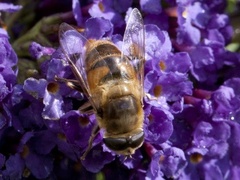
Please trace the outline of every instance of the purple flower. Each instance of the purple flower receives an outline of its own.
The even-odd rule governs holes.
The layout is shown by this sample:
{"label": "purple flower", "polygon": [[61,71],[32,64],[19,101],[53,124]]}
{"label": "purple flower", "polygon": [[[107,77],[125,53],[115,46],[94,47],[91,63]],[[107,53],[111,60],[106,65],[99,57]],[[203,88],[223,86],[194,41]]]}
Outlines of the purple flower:
{"label": "purple flower", "polygon": [[188,0],[187,3],[179,2],[180,6],[178,6],[178,25],[177,32],[176,47],[180,49],[188,52],[191,58],[193,66],[191,72],[192,74],[198,81],[203,82],[203,86],[206,85],[211,89],[216,88],[213,84],[217,83],[218,78],[218,72],[223,66],[225,59],[223,58],[227,52],[224,47],[230,40],[230,37],[232,37],[232,31],[229,25],[229,21],[228,16],[223,13],[220,9],[216,12],[215,6],[221,6],[225,3],[214,2],[209,4],[205,3],[196,2],[190,3]]}
{"label": "purple flower", "polygon": [[214,107],[214,112],[213,119],[217,121],[220,120],[224,120],[230,118],[231,111],[232,112],[237,112],[238,109],[239,111],[239,106],[238,106],[240,102],[238,97],[236,97],[232,88],[222,86],[212,94],[213,105]]}
{"label": "purple flower", "polygon": [[[230,24],[233,17],[226,14],[226,1],[199,1],[187,0],[181,1],[169,0],[165,1],[149,0],[120,0],[69,1],[57,2],[45,0],[35,6],[30,1],[28,5],[35,8],[26,20],[19,14],[20,19],[10,17],[11,13],[19,10],[22,6],[4,3],[0,3],[0,11],[3,12],[0,31],[0,170],[3,179],[83,179],[110,179],[118,174],[121,179],[238,179],[240,171],[240,157],[239,153],[240,147],[240,119],[240,74],[239,70],[240,62],[240,56],[238,52],[232,52],[227,50],[226,46],[232,39],[234,31]],[[67,61],[63,49],[59,45],[56,37],[58,24],[63,21],[69,23],[79,30],[86,39],[103,39],[112,40],[121,51],[126,21],[134,7],[138,7],[144,20],[145,30],[144,101],[144,122],[143,127],[145,135],[143,144],[130,159],[114,153],[103,144],[103,138],[104,130],[100,130],[93,141],[91,149],[83,161],[79,159],[87,149],[92,130],[98,123],[94,114],[83,114],[77,109],[88,100],[82,93],[65,86],[64,80],[56,82],[56,77],[71,79],[75,78]],[[21,71],[22,58],[28,59],[32,58],[36,60],[38,76],[27,78],[23,84],[18,84],[17,79],[18,71]],[[18,58],[10,43],[16,48],[16,43],[23,39],[25,44],[30,44],[29,51],[32,57],[19,55],[21,61],[19,70],[17,64]],[[34,41],[29,26],[40,28],[42,37],[49,40],[56,48],[43,46]],[[73,42],[74,35],[69,31],[67,43],[76,50],[82,46],[79,41],[77,46]],[[55,11],[60,14],[52,15]],[[50,37],[48,33],[56,35]],[[234,7],[238,11],[238,5]],[[36,19],[41,20],[37,24]]]}
{"label": "purple flower", "polygon": [[[39,151],[39,147],[36,147],[35,148],[36,141],[41,143],[42,140],[40,139],[31,132],[27,132],[29,133],[24,134],[21,139],[19,144],[18,149],[16,154],[9,157],[6,164],[7,164],[6,170],[3,173],[5,178],[20,178],[22,175],[25,167],[29,169],[30,173],[32,173],[34,177],[39,178],[44,178],[48,176],[51,171],[53,167],[52,158],[46,154],[50,150],[45,151],[47,150],[42,151],[40,150],[41,153],[46,153],[45,155],[40,154],[35,151],[36,150]],[[51,150],[53,148],[52,143],[54,143],[54,141],[53,141],[49,144],[45,144],[43,140],[43,147],[40,147],[42,149],[44,147],[49,146]],[[50,138],[49,134],[48,133],[48,138]],[[46,135],[45,132],[44,135]]]}
{"label": "purple flower", "polygon": [[19,5],[15,5],[8,3],[0,3],[0,11],[12,12],[10,13],[18,11],[23,7]]}
{"label": "purple flower", "polygon": [[72,0],[72,9],[74,16],[75,20],[77,21],[77,25],[80,26],[83,24],[83,19],[81,9],[81,5],[79,0]]}
{"label": "purple flower", "polygon": [[73,75],[70,69],[70,68],[66,62],[67,61],[64,61],[65,56],[60,48],[59,48],[52,54],[51,59],[50,61],[45,61],[45,62],[41,64],[41,68],[43,72],[43,76],[46,76],[46,79],[51,82],[54,81],[55,76],[58,75],[59,77],[70,78],[71,75]]}
{"label": "purple flower", "polygon": [[[96,125],[95,118],[93,115],[89,117],[88,115],[79,114],[79,112],[74,111],[70,111],[60,118],[60,122],[63,130],[69,143],[77,145],[82,151],[87,147],[89,138],[91,136],[91,132],[95,125]],[[93,146],[101,141],[101,139],[95,139]]]}
{"label": "purple flower", "polygon": [[6,169],[7,170],[3,171],[3,176],[6,178],[16,179],[20,179],[22,176],[22,175],[24,168],[24,162],[22,158],[21,159],[20,154],[16,154],[12,156],[6,161]]}
{"label": "purple flower", "polygon": [[12,105],[10,101],[11,96],[13,91],[13,88],[16,83],[17,77],[17,71],[18,71],[16,67],[17,61],[17,57],[8,40],[8,36],[5,34],[0,34],[0,89],[1,87],[0,96],[0,136],[8,126],[12,124],[12,114],[10,108],[11,110]]}
{"label": "purple flower", "polygon": [[[149,93],[157,97],[165,97],[166,101],[170,101],[172,102],[176,101],[180,101],[184,95],[190,95],[192,90],[192,84],[187,78],[187,74],[186,74],[189,70],[191,65],[190,58],[187,53],[179,53],[173,54],[171,51],[172,47],[168,35],[164,32],[159,30],[158,27],[151,25],[146,25],[146,42],[149,46],[146,47],[146,57],[147,61],[146,66],[146,72],[147,70],[145,81],[145,92]],[[148,72],[148,69],[154,69],[152,70]],[[174,86],[177,88],[174,91]],[[160,46],[162,48],[157,48]]]}
{"label": "purple flower", "polygon": [[[238,132],[239,124],[234,121],[236,116],[234,112],[239,112],[239,98],[235,96],[234,91],[238,89],[236,85],[232,87],[222,86],[218,89],[210,93],[197,91],[193,94],[199,98],[204,98],[203,100],[194,98],[187,102],[191,102],[192,106],[185,107],[182,115],[178,116],[177,121],[173,121],[175,131],[173,135],[170,139],[177,146],[185,149],[189,162],[184,173],[180,174],[182,178],[188,178],[192,179],[198,177],[206,178],[207,177],[217,178],[230,177],[230,173],[235,170],[235,163],[230,159],[237,153],[233,153],[233,147],[235,152],[240,147],[238,142],[233,143],[233,139],[238,136]],[[231,85],[229,82],[238,82],[237,79],[231,79],[225,83]],[[181,140],[185,144],[178,144]],[[233,159],[239,159],[238,156]],[[186,134],[191,135],[189,138]],[[182,134],[179,138],[178,134]],[[192,117],[196,117],[193,120]]]}
{"label": "purple flower", "polygon": [[32,78],[28,78],[30,79],[25,80],[23,88],[25,91],[26,92],[30,94],[37,99],[45,97],[44,96],[45,90],[47,86],[47,81],[44,79],[39,79],[39,80]]}
{"label": "purple flower", "polygon": [[240,157],[238,153],[235,153],[237,152],[235,151],[240,149],[240,144],[238,140],[238,138],[240,134],[240,127],[239,123],[234,122],[236,121],[231,122],[232,121],[228,122],[229,125],[231,129],[231,135],[228,142],[229,142],[229,147],[230,145],[229,152],[230,157],[227,157],[230,162],[231,162],[233,167],[239,167],[239,161]]}
{"label": "purple flower", "polygon": [[145,40],[145,44],[147,45],[145,48],[146,54],[145,52],[145,57],[147,61],[157,59],[156,61],[158,61],[162,59],[165,59],[167,56],[171,51],[172,47],[171,42],[167,33],[168,32],[162,31],[156,26],[151,24],[145,26],[146,31]]}
{"label": "purple flower", "polygon": [[197,126],[194,131],[193,136],[194,143],[193,144],[194,146],[199,148],[208,149],[207,154],[203,154],[209,156],[216,158],[222,158],[227,152],[228,147],[227,140],[230,136],[230,130],[229,126],[225,123],[210,123],[202,121],[197,125]]}
{"label": "purple flower", "polygon": [[[199,28],[203,29],[204,28],[207,26],[207,23],[211,17],[210,17],[209,13],[206,9],[206,6],[203,4],[199,2],[194,2],[194,3],[186,8],[186,16],[188,16],[194,24],[195,25]],[[179,20],[184,20],[184,16],[183,18],[179,18]],[[184,10],[183,8],[183,12],[180,13],[184,13]],[[189,16],[190,15],[192,16]]]}
{"label": "purple flower", "polygon": [[229,79],[226,81],[224,83],[225,86],[232,88],[232,90],[233,90],[235,95],[239,96],[240,94],[240,88],[239,90],[240,82],[240,78],[236,78],[238,77]]}
{"label": "purple flower", "polygon": [[[188,54],[190,54],[192,61],[193,64],[192,71],[191,71],[194,77],[199,81],[207,81],[207,80],[211,82],[215,81],[216,77],[214,75],[216,74],[213,74],[213,80],[210,75],[210,77],[209,78],[208,74],[212,73],[213,69],[214,71],[215,69],[213,66],[215,60],[214,57],[212,49],[210,47],[206,47],[200,46],[195,48]],[[200,57],[202,58],[199,58]]]}
{"label": "purple flower", "polygon": [[132,158],[127,158],[127,159],[123,156],[120,157],[121,163],[125,164],[123,165],[125,166],[129,169],[135,169],[139,168],[140,165],[141,167],[141,161],[143,157],[142,153],[138,150],[134,153],[136,154],[133,154]]}
{"label": "purple flower", "polygon": [[178,178],[181,174],[185,167],[187,163],[186,160],[184,153],[181,149],[173,147],[166,147],[162,150],[157,152],[153,155],[152,160],[149,166],[146,179],[164,179],[165,177],[170,178]]}
{"label": "purple flower", "polygon": [[55,50],[54,48],[46,47],[44,47],[39,44],[35,42],[31,43],[31,44],[29,48],[30,54],[31,52],[32,57],[38,59],[45,55],[52,55],[52,54]]}
{"label": "purple flower", "polygon": [[[111,21],[115,26],[120,27],[124,24],[124,21],[122,17],[119,12],[115,9],[113,1],[109,0],[96,0],[92,6],[89,10],[89,14],[93,17],[102,17]],[[128,1],[123,1],[127,4],[129,4]]]}
{"label": "purple flower", "polygon": [[[214,177],[223,178],[224,176],[228,176],[229,171],[231,168],[229,163],[228,165],[229,159],[229,153],[231,148],[229,145],[228,140],[232,131],[230,127],[227,122],[208,123],[204,122],[200,122],[196,130],[195,135],[193,142],[197,143],[191,148],[187,150],[188,158],[189,163],[187,169],[191,169],[193,173],[189,174],[190,178],[199,177],[199,175],[204,178],[207,177]],[[187,175],[187,171],[181,175]],[[212,171],[210,174],[210,169]]]}
{"label": "purple flower", "polygon": [[101,144],[99,144],[92,148],[92,149],[89,153],[87,158],[83,161],[82,162],[83,166],[89,171],[95,173],[99,172],[104,166],[104,165],[109,163],[114,160],[115,156],[114,156],[110,153],[106,151],[103,151],[103,148]]}
{"label": "purple flower", "polygon": [[179,27],[177,33],[177,43],[181,45],[188,46],[193,46],[199,43],[200,41],[200,33],[199,29],[195,28],[191,23],[187,21],[188,22],[186,22]]}
{"label": "purple flower", "polygon": [[[113,26],[111,22],[107,19],[105,19],[101,17],[97,17],[95,18],[89,18],[86,22],[86,27],[85,34],[86,38],[91,39],[100,39],[104,37],[110,37],[112,34],[113,30]],[[97,31],[95,30],[98,29]]]}
{"label": "purple flower", "polygon": [[140,0],[140,2],[141,10],[146,13],[154,14],[158,14],[161,13],[162,8],[160,2],[161,1],[155,0]]}
{"label": "purple flower", "polygon": [[147,118],[145,119],[144,128],[145,136],[145,140],[153,144],[160,144],[168,140],[171,135],[173,130],[172,123],[173,117],[171,113],[170,112],[160,108],[159,106],[151,106],[151,105],[145,108],[145,116],[149,118]]}

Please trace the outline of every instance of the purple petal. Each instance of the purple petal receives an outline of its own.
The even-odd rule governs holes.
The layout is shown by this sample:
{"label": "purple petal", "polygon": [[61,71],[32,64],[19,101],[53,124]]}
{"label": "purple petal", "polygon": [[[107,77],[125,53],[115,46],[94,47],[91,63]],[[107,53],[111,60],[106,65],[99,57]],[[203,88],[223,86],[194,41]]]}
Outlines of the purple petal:
{"label": "purple petal", "polygon": [[230,120],[231,113],[237,112],[239,109],[240,102],[238,98],[235,97],[234,91],[232,88],[224,86],[222,86],[212,94],[213,105],[215,110],[213,117],[214,122],[215,121],[219,121],[228,119]]}
{"label": "purple petal", "polygon": [[155,25],[146,25],[145,28],[146,28],[145,43],[147,46],[145,47],[146,52],[145,56],[147,61],[151,59],[164,59],[166,58],[168,53],[171,52],[172,47],[171,42],[167,33],[168,32],[162,31]]}
{"label": "purple petal", "polygon": [[[45,72],[46,76],[46,79],[53,81],[56,75],[59,77],[69,77],[72,73],[71,69],[70,68],[67,63],[62,59],[64,59],[66,58],[63,53],[58,50],[52,57],[52,60],[51,58],[50,62],[43,64],[44,65],[40,68],[44,71],[47,71]],[[58,57],[55,57],[56,56]]]}
{"label": "purple petal", "polygon": [[52,55],[55,50],[54,48],[48,47],[44,47],[39,44],[35,42],[32,42],[29,47],[29,51],[32,57],[38,59],[45,55]]}
{"label": "purple petal", "polygon": [[208,26],[209,29],[217,29],[225,27],[229,22],[229,19],[227,15],[223,14],[216,14],[212,16],[211,15],[211,19]]}
{"label": "purple petal", "polygon": [[6,179],[20,179],[22,178],[22,174],[24,169],[24,161],[20,156],[19,154],[15,154],[15,155],[10,156],[8,160],[6,161],[5,166],[6,166],[6,170],[3,171],[3,175],[5,178]]}
{"label": "purple petal", "polygon": [[146,120],[144,124],[145,140],[147,140],[149,142],[156,144],[160,144],[166,141],[171,135],[173,131],[173,127],[172,122],[173,118],[172,114],[166,111],[159,108],[160,107],[153,107],[155,106],[151,107],[151,111],[149,115],[146,116],[150,117]]}
{"label": "purple petal", "polygon": [[48,130],[44,130],[36,132],[29,142],[31,147],[32,148],[38,153],[42,155],[46,155],[49,154],[56,144],[56,134]]}
{"label": "purple petal", "polygon": [[169,56],[165,63],[166,63],[166,71],[177,71],[183,73],[187,73],[189,71],[192,64],[191,61],[189,54],[185,52],[178,52],[180,53],[170,54]]}
{"label": "purple petal", "polygon": [[25,161],[26,165],[26,166],[34,176],[35,177],[39,179],[47,178],[52,171],[53,167],[53,159],[51,157],[47,156],[43,156],[35,154],[30,152],[27,156]]}
{"label": "purple petal", "polygon": [[102,1],[95,1],[95,3],[89,9],[89,14],[93,17],[102,17],[111,21],[112,23],[113,24],[119,27],[121,27],[124,23],[124,21],[120,13],[113,9],[113,2],[115,1],[109,0],[104,0]]}
{"label": "purple petal", "polygon": [[232,164],[238,166],[239,168],[240,164],[240,154],[235,152],[239,152],[240,148],[240,143],[239,139],[240,135],[240,127],[239,123],[229,121],[228,123],[231,127],[231,137],[229,138],[230,148],[229,153]]}
{"label": "purple petal", "polygon": [[161,180],[165,179],[163,177],[164,175],[159,165],[159,160],[161,156],[162,154],[163,156],[163,151],[157,151],[153,156],[151,161],[147,172],[146,179],[150,180],[151,179],[157,179]]}
{"label": "purple petal", "polygon": [[[219,142],[224,141],[226,141],[230,136],[230,128],[227,124],[219,122],[220,123],[215,123],[211,124],[203,121],[199,123],[195,130],[194,135],[194,141],[197,147],[203,147],[208,148]],[[224,152],[224,149],[219,149],[219,151],[223,150]]]}
{"label": "purple petal", "polygon": [[234,94],[239,96],[240,94],[240,78],[236,78],[238,77],[234,78],[228,80],[224,82],[224,86],[225,85],[232,88],[234,90]]}
{"label": "purple petal", "polygon": [[143,157],[143,156],[138,149],[135,153],[136,154],[133,154],[132,158],[130,158],[124,159],[127,157],[121,156],[121,160],[120,158],[121,161],[124,165],[125,166],[129,169],[134,169],[138,167],[141,163],[141,161]]}
{"label": "purple petal", "polygon": [[176,73],[169,73],[161,76],[158,80],[157,84],[160,84],[162,87],[162,95],[166,97],[168,101],[175,101],[179,100],[185,95],[191,95],[193,86],[192,82],[190,82],[186,74]]}
{"label": "purple petal", "polygon": [[[89,39],[101,39],[102,37],[106,37],[111,36],[113,31],[113,27],[112,23],[108,20],[101,17],[97,17],[95,18],[91,18],[86,21],[86,29],[85,34],[86,32],[86,37]],[[96,30],[97,28],[97,32]]]}
{"label": "purple petal", "polygon": [[8,3],[0,3],[0,11],[13,12],[19,11],[22,7],[21,5],[15,5]]}
{"label": "purple petal", "polygon": [[203,170],[201,170],[205,173],[204,174],[203,178],[206,179],[222,179],[223,177],[220,167],[215,164],[214,161],[211,161],[211,162],[203,164]]}
{"label": "purple petal", "polygon": [[178,28],[177,35],[177,43],[181,45],[193,46],[199,43],[200,41],[200,37],[201,37],[199,29],[196,28],[189,23],[187,22],[183,24]]}
{"label": "purple petal", "polygon": [[171,148],[164,149],[164,155],[161,155],[164,157],[160,157],[160,162],[159,162],[163,173],[165,173],[163,174],[169,178],[174,177],[172,178],[177,178],[180,176],[187,164],[187,162],[183,150],[175,147],[171,147]]}
{"label": "purple petal", "polygon": [[0,67],[4,66],[5,68],[8,67],[12,67],[16,65],[18,60],[17,56],[10,44],[8,40],[8,37],[4,36],[6,35],[1,35],[0,38],[0,45],[1,43],[0,50]]}
{"label": "purple petal", "polygon": [[81,9],[81,5],[79,0],[72,0],[72,8],[73,14],[78,26],[81,26],[83,23],[83,19]]}
{"label": "purple petal", "polygon": [[7,31],[5,29],[1,28],[0,29],[0,36],[2,36],[8,38],[9,37]]}
{"label": "purple petal", "polygon": [[161,13],[162,9],[161,5],[159,0],[140,0],[140,2],[141,10],[146,13],[155,14],[157,14]]}
{"label": "purple petal", "polygon": [[221,34],[219,30],[215,29],[210,29],[212,30],[208,30],[207,36],[208,34],[207,39],[208,39],[212,41],[214,41],[218,42],[222,44],[225,44],[225,39],[223,35],[224,34]]}
{"label": "purple petal", "polygon": [[24,83],[23,89],[28,93],[30,94],[37,99],[42,98],[44,97],[46,86],[47,88],[47,81],[44,79],[40,79],[38,80],[33,78],[29,78],[25,80]]}
{"label": "purple petal", "polygon": [[43,105],[43,104],[34,99],[31,99],[26,102],[31,102],[29,106],[25,107],[22,107],[22,109],[18,109],[18,118],[21,119],[21,123],[24,127],[25,128],[34,128],[34,130],[37,126],[39,128],[43,127],[44,124],[43,119],[41,113],[42,113]]}
{"label": "purple petal", "polygon": [[114,160],[115,157],[110,153],[108,152],[104,152],[101,144],[99,144],[96,146],[90,151],[85,160],[82,161],[82,165],[89,171],[95,173],[99,172],[104,166],[104,165],[109,163]]}
{"label": "purple petal", "polygon": [[1,101],[12,91],[9,89],[8,88],[6,85],[6,81],[5,81],[3,76],[0,74],[0,90],[1,88],[0,97],[0,101]]}
{"label": "purple petal", "polygon": [[189,53],[190,56],[192,61],[193,67],[192,72],[196,79],[200,81],[202,81],[208,78],[208,74],[207,73],[203,73],[208,69],[206,68],[210,66],[209,65],[213,64],[215,60],[214,57],[213,51],[210,47],[198,46]]}
{"label": "purple petal", "polygon": [[232,168],[231,166],[229,178],[234,179],[238,179],[240,174],[240,167],[238,166],[233,166]]}
{"label": "purple petal", "polygon": [[[75,111],[70,111],[65,114],[65,115],[61,117],[60,122],[63,130],[68,140],[71,144],[77,144],[77,146],[81,148],[85,148],[88,144],[88,141],[91,135],[92,129],[93,129],[95,125],[95,121],[94,116],[90,116],[82,114],[78,114],[80,113]],[[95,143],[96,141],[96,137],[94,142]]]}
{"label": "purple petal", "polygon": [[211,16],[207,10],[205,9],[206,7],[205,5],[205,8],[203,4],[199,2],[196,2],[192,5],[188,6],[187,11],[187,16],[191,19],[194,24],[195,25],[200,28],[204,28],[206,27],[208,22],[211,17]]}
{"label": "purple petal", "polygon": [[60,118],[64,113],[64,107],[63,109],[64,102],[62,96],[57,92],[58,93],[53,93],[46,91],[45,92],[43,102],[43,103],[45,106],[43,110],[42,115],[44,119],[56,120],[60,119]]}

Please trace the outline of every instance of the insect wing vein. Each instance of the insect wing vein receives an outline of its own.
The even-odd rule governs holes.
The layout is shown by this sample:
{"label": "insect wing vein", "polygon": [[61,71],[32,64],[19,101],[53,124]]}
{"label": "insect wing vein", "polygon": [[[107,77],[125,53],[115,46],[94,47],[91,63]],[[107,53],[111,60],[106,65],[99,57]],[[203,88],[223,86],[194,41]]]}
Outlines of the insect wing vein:
{"label": "insect wing vein", "polygon": [[144,94],[143,89],[144,69],[144,65],[145,57],[144,59],[145,53],[145,31],[142,17],[138,9],[134,8],[131,13],[128,19],[126,28],[123,39],[122,55],[122,59],[124,55],[125,56],[129,57],[130,60],[132,65],[136,71],[141,87],[141,89],[142,99]]}
{"label": "insect wing vein", "polygon": [[[91,97],[91,93],[90,92],[86,74],[84,58],[83,56],[85,53],[85,44],[87,43],[87,39],[84,37],[76,30],[72,27],[66,23],[62,23],[59,28],[59,38],[62,49],[68,61],[71,66],[72,70],[78,81],[80,81],[80,85],[83,90],[84,93],[87,97],[95,110],[96,110],[96,107]],[[78,66],[74,65],[77,64]]]}

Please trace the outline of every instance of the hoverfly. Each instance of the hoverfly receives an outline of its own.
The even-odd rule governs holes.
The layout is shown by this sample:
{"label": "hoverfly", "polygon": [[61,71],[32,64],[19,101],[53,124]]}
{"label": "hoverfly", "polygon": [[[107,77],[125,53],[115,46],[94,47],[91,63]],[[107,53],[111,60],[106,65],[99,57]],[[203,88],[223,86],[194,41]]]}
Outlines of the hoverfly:
{"label": "hoverfly", "polygon": [[99,40],[87,39],[71,26],[65,23],[60,24],[59,35],[60,45],[77,80],[72,80],[60,78],[55,79],[65,82],[71,88],[81,91],[86,95],[88,102],[78,109],[84,113],[95,113],[98,124],[90,137],[88,147],[82,157],[83,160],[91,148],[93,139],[101,128],[104,130],[104,134],[103,141],[109,149],[126,156],[130,156],[142,145],[144,140],[143,123],[144,118],[143,105],[143,82],[144,54],[145,47],[144,36],[145,32],[142,17],[139,11],[135,8],[131,12],[128,20],[123,38],[123,43],[121,51],[110,41],[105,39]]}

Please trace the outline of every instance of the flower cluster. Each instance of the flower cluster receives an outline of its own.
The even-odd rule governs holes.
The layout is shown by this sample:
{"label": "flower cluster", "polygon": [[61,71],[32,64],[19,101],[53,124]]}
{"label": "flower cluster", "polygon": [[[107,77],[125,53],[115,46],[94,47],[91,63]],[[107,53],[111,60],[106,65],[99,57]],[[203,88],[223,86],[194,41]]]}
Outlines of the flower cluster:
{"label": "flower cluster", "polygon": [[[21,32],[25,31],[22,26],[12,26],[16,34],[20,36],[13,45],[18,53],[20,44],[27,44],[32,61],[39,65],[32,74],[21,83],[17,83],[18,68],[17,62],[21,63],[22,58],[19,54],[19,60],[9,41],[9,36],[0,18],[0,47],[0,174],[4,179],[36,178],[41,179],[78,179],[83,177],[87,179],[111,179],[115,177],[119,179],[238,179],[240,172],[240,140],[240,90],[240,53],[227,51],[226,46],[230,43],[234,32],[227,14],[224,14],[227,1],[209,0],[198,1],[190,0],[182,1],[168,0],[163,2],[156,0],[142,0],[138,1],[126,0],[65,1],[62,14],[57,13],[54,1],[43,0],[36,6],[37,12],[44,9],[53,9],[53,14],[48,14],[48,19],[44,18],[33,28],[21,37]],[[63,21],[69,22],[74,25],[86,38],[99,39],[107,38],[117,45],[121,46],[127,19],[133,7],[137,7],[142,14],[145,26],[145,33],[144,98],[144,120],[143,127],[145,135],[144,143],[130,159],[110,151],[103,142],[103,131],[99,132],[94,139],[91,150],[83,161],[80,158],[86,150],[91,135],[94,128],[98,123],[94,114],[83,114],[77,109],[88,101],[83,93],[71,89],[64,83],[56,81],[56,76],[68,79],[74,79],[74,75],[58,42],[56,35],[52,34],[57,24]],[[0,2],[0,10],[9,13],[19,11],[22,7]],[[41,40],[32,39],[36,34],[37,30],[41,36]]]}
{"label": "flower cluster", "polygon": [[[0,28],[0,89],[1,87],[0,96],[0,126],[1,146],[0,163],[0,167],[3,168],[6,160],[6,158],[3,154],[4,151],[8,153],[14,148],[11,143],[8,147],[8,142],[6,141],[9,141],[12,134],[11,135],[10,129],[8,129],[9,126],[13,126],[14,125],[13,116],[11,109],[12,106],[11,97],[13,93],[17,78],[17,71],[18,71],[16,66],[17,62],[17,56],[10,44],[8,39],[9,39],[8,33],[6,32],[4,28]],[[0,3],[0,10],[3,11],[13,11],[17,9],[18,9],[18,7],[9,5],[4,3]]]}

